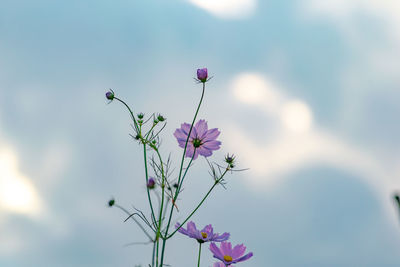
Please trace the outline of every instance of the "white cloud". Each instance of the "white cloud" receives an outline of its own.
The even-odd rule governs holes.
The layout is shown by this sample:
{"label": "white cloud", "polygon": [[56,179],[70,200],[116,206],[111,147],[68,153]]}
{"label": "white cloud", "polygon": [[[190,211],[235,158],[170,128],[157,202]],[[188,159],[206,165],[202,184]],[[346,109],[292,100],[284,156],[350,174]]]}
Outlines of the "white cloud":
{"label": "white cloud", "polygon": [[[312,18],[317,17],[324,19],[329,18],[347,34],[347,37],[353,41],[358,39],[358,31],[359,23],[357,15],[363,14],[368,16],[372,19],[378,19],[381,25],[375,23],[376,25],[381,26],[380,30],[390,39],[396,42],[400,42],[400,1],[396,0],[350,0],[326,0],[322,1],[318,0],[307,0],[300,11],[306,17]],[[362,43],[361,45],[366,45],[366,43]]]}
{"label": "white cloud", "polygon": [[22,174],[18,168],[17,162],[17,158],[13,150],[3,147],[0,150],[0,206],[5,210],[13,213],[17,213],[34,216],[40,215],[43,210],[43,204],[38,194],[36,189],[29,178]]}
{"label": "white cloud", "polygon": [[284,126],[288,129],[294,132],[306,132],[310,130],[312,125],[312,113],[308,105],[303,102],[299,100],[293,100],[289,101],[282,106],[281,115],[281,119]]}
{"label": "white cloud", "polygon": [[244,18],[249,16],[253,14],[256,8],[257,4],[257,0],[188,0],[193,4],[205,10],[218,17],[229,19],[233,19]]}
{"label": "white cloud", "polygon": [[[274,182],[288,174],[301,168],[322,163],[358,174],[363,177],[378,190],[388,191],[394,184],[398,184],[392,171],[393,167],[378,159],[366,149],[359,148],[340,138],[335,134],[322,129],[312,123],[312,110],[305,102],[299,99],[293,100],[277,87],[271,85],[275,84],[261,75],[246,73],[237,77],[232,83],[232,93],[240,103],[250,105],[255,108],[255,112],[262,111],[266,117],[274,116],[276,120],[282,122],[275,127],[268,127],[269,131],[274,131],[273,137],[265,143],[251,138],[246,130],[235,124],[228,125],[224,127],[230,133],[225,144],[235,150],[236,154],[248,155],[240,159],[244,166],[249,167],[253,175],[246,176],[253,182],[258,185]],[[258,101],[249,101],[244,92],[257,92],[258,97],[250,98]],[[271,105],[268,99],[261,97],[268,95],[278,96]],[[254,188],[262,188],[261,185]],[[242,145],[237,146],[238,142]],[[264,88],[259,85],[263,84]]]}

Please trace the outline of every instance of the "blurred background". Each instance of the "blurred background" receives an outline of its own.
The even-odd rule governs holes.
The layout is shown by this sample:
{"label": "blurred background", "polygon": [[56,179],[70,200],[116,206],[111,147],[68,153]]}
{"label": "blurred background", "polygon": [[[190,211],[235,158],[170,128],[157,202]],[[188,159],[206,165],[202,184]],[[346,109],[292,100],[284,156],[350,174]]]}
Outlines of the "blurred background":
{"label": "blurred background", "polygon": [[[255,257],[237,266],[400,266],[400,232],[398,208],[392,194],[400,188],[400,124],[398,119],[400,112],[400,3],[396,0],[293,0],[289,1],[269,0],[85,0],[55,1],[1,0],[0,16],[0,267],[48,266],[132,266],[149,263],[152,245],[126,245],[130,243],[147,241],[146,236],[117,209],[107,207],[108,200],[114,197],[117,203],[131,210],[133,206],[147,211],[141,147],[128,136],[132,132],[129,115],[119,103],[106,101],[104,94],[110,87],[137,112],[159,112],[169,119],[163,134],[162,154],[166,157],[170,151],[173,165],[177,166],[182,152],[172,134],[183,122],[191,122],[202,88],[192,80],[198,67],[208,67],[212,79],[207,85],[206,96],[198,118],[207,119],[209,127],[221,129],[222,147],[211,159],[221,163],[227,152],[237,155],[238,168],[251,169],[227,176],[227,188],[218,187],[193,219],[199,227],[211,223],[217,232],[231,232],[231,242],[245,244]],[[182,221],[212,184],[204,158],[198,158],[186,182],[174,221]],[[197,242],[177,234],[168,244],[166,261],[173,266],[194,266],[197,255]],[[210,252],[205,248],[201,266],[211,266],[214,261]]]}

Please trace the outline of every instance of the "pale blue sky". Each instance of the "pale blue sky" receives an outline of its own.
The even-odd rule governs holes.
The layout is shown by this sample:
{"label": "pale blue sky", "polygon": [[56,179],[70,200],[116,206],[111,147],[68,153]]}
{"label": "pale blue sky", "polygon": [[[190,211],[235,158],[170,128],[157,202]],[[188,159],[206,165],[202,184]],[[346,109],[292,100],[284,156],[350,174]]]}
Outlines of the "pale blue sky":
{"label": "pale blue sky", "polygon": [[[22,0],[12,1],[2,0],[0,10],[0,184],[4,188],[16,184],[14,198],[0,189],[0,266],[10,267],[41,266],[129,266],[148,263],[151,246],[123,246],[127,243],[146,240],[135,225],[123,222],[125,215],[105,205],[112,195],[122,206],[147,208],[143,178],[141,149],[128,135],[131,131],[128,113],[117,103],[107,104],[103,94],[111,87],[139,113],[162,112],[169,120],[163,136],[164,155],[171,151],[175,165],[181,152],[172,134],[181,122],[189,122],[202,89],[192,81],[198,67],[208,67],[213,78],[208,85],[204,104],[198,116],[221,130],[222,149],[213,158],[220,161],[227,152],[236,153],[240,167],[250,167],[249,171],[231,175],[226,190],[218,188],[193,219],[201,226],[210,223],[220,232],[230,231],[233,243],[243,243],[255,254],[252,259],[239,265],[244,267],[287,266],[399,266],[400,231],[397,211],[391,198],[393,192],[400,188],[400,141],[400,126],[398,122],[400,91],[400,21],[396,18],[400,8],[396,0],[382,3],[364,0],[318,2],[313,0],[279,1],[275,0],[233,1],[221,11],[207,1],[203,7],[196,0],[32,1]],[[204,159],[198,159],[182,194],[181,211],[174,220],[182,220],[211,184]],[[167,248],[167,262],[173,266],[194,266],[196,259],[197,243],[177,235]],[[202,260],[205,267],[213,264],[211,253],[205,250]],[[21,198],[29,200],[29,208],[8,201]],[[16,181],[23,181],[27,187],[21,189]],[[30,199],[25,192],[34,192]],[[224,5],[225,0],[213,0]]]}

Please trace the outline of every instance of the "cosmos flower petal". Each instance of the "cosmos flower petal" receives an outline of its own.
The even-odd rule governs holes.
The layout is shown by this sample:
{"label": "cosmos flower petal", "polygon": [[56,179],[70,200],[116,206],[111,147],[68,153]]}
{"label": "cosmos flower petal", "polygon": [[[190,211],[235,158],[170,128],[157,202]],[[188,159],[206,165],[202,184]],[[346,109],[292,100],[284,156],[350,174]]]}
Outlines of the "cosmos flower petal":
{"label": "cosmos flower petal", "polygon": [[208,130],[205,137],[204,138],[204,142],[212,140],[215,140],[220,134],[220,130],[219,132],[218,128],[214,128],[209,130]]}
{"label": "cosmos flower petal", "polygon": [[191,124],[186,123],[182,123],[181,125],[181,129],[184,133],[186,136],[187,136],[190,130]]}
{"label": "cosmos flower petal", "polygon": [[[221,142],[216,140],[220,133],[217,128],[212,129],[208,131],[208,126],[206,120],[199,120],[192,129],[187,145],[185,156],[188,157],[193,157],[193,160],[197,159],[199,154],[205,157],[211,156],[213,151],[220,149]],[[182,123],[180,129],[176,129],[174,133],[180,147],[184,148],[187,140],[190,129],[190,124],[186,123]],[[196,151],[193,149],[196,144]]]}
{"label": "cosmos flower petal", "polygon": [[193,156],[193,160],[196,160],[197,159],[199,154],[198,149],[196,149],[196,152],[193,146],[190,147],[188,147],[186,153],[186,157],[192,158]]}
{"label": "cosmos flower petal", "polygon": [[206,148],[202,146],[200,147],[195,151],[197,152],[201,155],[205,157],[208,157],[212,155],[212,151],[211,150]]}
{"label": "cosmos flower petal", "polygon": [[[219,249],[215,244],[214,242],[212,246],[210,244],[210,249],[213,254],[214,258],[216,258],[220,260],[226,265],[233,266],[229,264],[232,264],[246,260],[252,257],[254,253],[250,252],[244,256],[240,257],[237,255],[243,255],[246,248],[243,244],[235,246],[235,247],[232,251],[232,246],[230,242],[221,242],[220,247]],[[228,256],[232,258],[232,261],[227,262],[224,258],[224,256]]]}
{"label": "cosmos flower petal", "polygon": [[195,154],[193,158],[193,160],[196,160],[198,157],[199,153],[196,149]]}
{"label": "cosmos flower petal", "polygon": [[222,242],[220,247],[221,251],[224,255],[232,255],[232,246],[230,242]]}
{"label": "cosmos flower petal", "polygon": [[188,222],[187,226],[187,230],[190,232],[194,232],[198,230],[197,229],[195,223],[193,221],[189,221],[191,222]]}
{"label": "cosmos flower petal", "polygon": [[179,230],[177,231],[185,235],[189,235],[189,232],[185,229],[183,227],[179,228],[180,226],[180,224],[179,223],[176,223],[175,228]]}
{"label": "cosmos flower petal", "polygon": [[210,224],[208,225],[207,225],[200,231],[203,232],[204,232],[208,234],[208,235],[212,234],[213,230],[212,225]]}
{"label": "cosmos flower petal", "polygon": [[213,140],[213,141],[206,142],[201,146],[210,150],[218,150],[220,147],[221,143],[222,142],[218,141]]}
{"label": "cosmos flower petal", "polygon": [[199,120],[195,125],[195,127],[197,131],[197,136],[201,139],[203,139],[207,133],[208,131],[208,126],[206,121],[204,120]]}
{"label": "cosmos flower petal", "polygon": [[232,257],[234,258],[238,258],[244,255],[246,248],[243,244],[238,244],[240,245],[237,245],[233,248],[232,253]]}
{"label": "cosmos flower petal", "polygon": [[215,234],[215,237],[213,239],[214,242],[220,242],[228,240],[230,236],[230,233],[224,232],[226,233],[224,233],[221,235]]}
{"label": "cosmos flower petal", "polygon": [[181,129],[176,129],[176,132],[175,130],[174,135],[177,139],[178,143],[180,147],[184,148],[185,144],[186,144],[187,136],[188,135],[185,135]]}
{"label": "cosmos flower petal", "polygon": [[187,138],[187,134],[181,129],[176,129],[174,133],[174,136],[178,139],[182,139],[186,140]]}
{"label": "cosmos flower petal", "polygon": [[186,152],[185,156],[191,158],[193,157],[194,149],[194,147],[192,146],[188,146],[186,150]]}
{"label": "cosmos flower petal", "polygon": [[212,253],[213,253],[214,257],[219,258],[217,259],[223,260],[223,256],[224,256],[220,250],[215,243],[211,243],[209,248]]}
{"label": "cosmos flower petal", "polygon": [[193,127],[191,132],[190,137],[192,139],[196,139],[198,136],[198,129],[195,127],[197,126]]}
{"label": "cosmos flower petal", "polygon": [[233,263],[237,263],[238,262],[244,261],[252,257],[253,255],[253,253],[251,252],[247,254],[242,257],[239,258],[234,260]]}

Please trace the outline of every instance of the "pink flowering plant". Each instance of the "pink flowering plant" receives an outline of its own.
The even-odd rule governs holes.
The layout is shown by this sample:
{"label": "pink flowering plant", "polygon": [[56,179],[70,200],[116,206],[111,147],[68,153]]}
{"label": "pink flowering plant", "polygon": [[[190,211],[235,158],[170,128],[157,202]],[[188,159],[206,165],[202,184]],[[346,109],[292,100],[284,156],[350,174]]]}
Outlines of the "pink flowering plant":
{"label": "pink flowering plant", "polygon": [[[243,244],[232,247],[231,243],[226,241],[230,238],[230,233],[225,232],[221,234],[215,232],[211,224],[198,229],[193,221],[189,221],[196,212],[200,208],[216,186],[226,184],[225,177],[228,172],[241,171],[235,168],[235,159],[233,155],[227,154],[222,165],[207,159],[212,156],[213,152],[220,149],[222,143],[218,139],[221,132],[216,128],[209,128],[207,121],[203,119],[196,121],[205,94],[206,84],[209,80],[207,68],[197,69],[197,82],[202,84],[202,93],[191,124],[183,123],[173,133],[179,146],[183,149],[177,176],[171,179],[171,157],[165,158],[161,155],[159,148],[161,144],[160,135],[166,125],[166,118],[160,114],[153,114],[146,118],[143,112],[135,115],[130,107],[111,90],[106,93],[106,97],[110,102],[117,101],[124,105],[129,112],[133,123],[133,131],[131,135],[142,147],[143,151],[146,192],[149,208],[147,213],[137,209],[132,212],[117,204],[114,198],[108,202],[109,207],[117,207],[128,215],[125,221],[133,220],[148,238],[152,246],[152,251],[148,266],[154,267],[169,266],[165,260],[167,242],[178,232],[194,240],[198,245],[198,251],[197,266],[200,266],[201,252],[203,243],[209,243],[210,256],[212,256],[217,260],[213,266],[218,267],[227,266],[234,267],[233,265],[249,259],[253,256],[252,252],[245,254],[246,248]],[[182,223],[174,222],[174,215],[179,212],[177,203],[186,177],[193,163],[200,156],[205,158],[210,168],[209,172],[213,178],[213,182],[209,189],[189,214],[185,216]],[[158,199],[158,206],[155,205],[154,196]]]}

